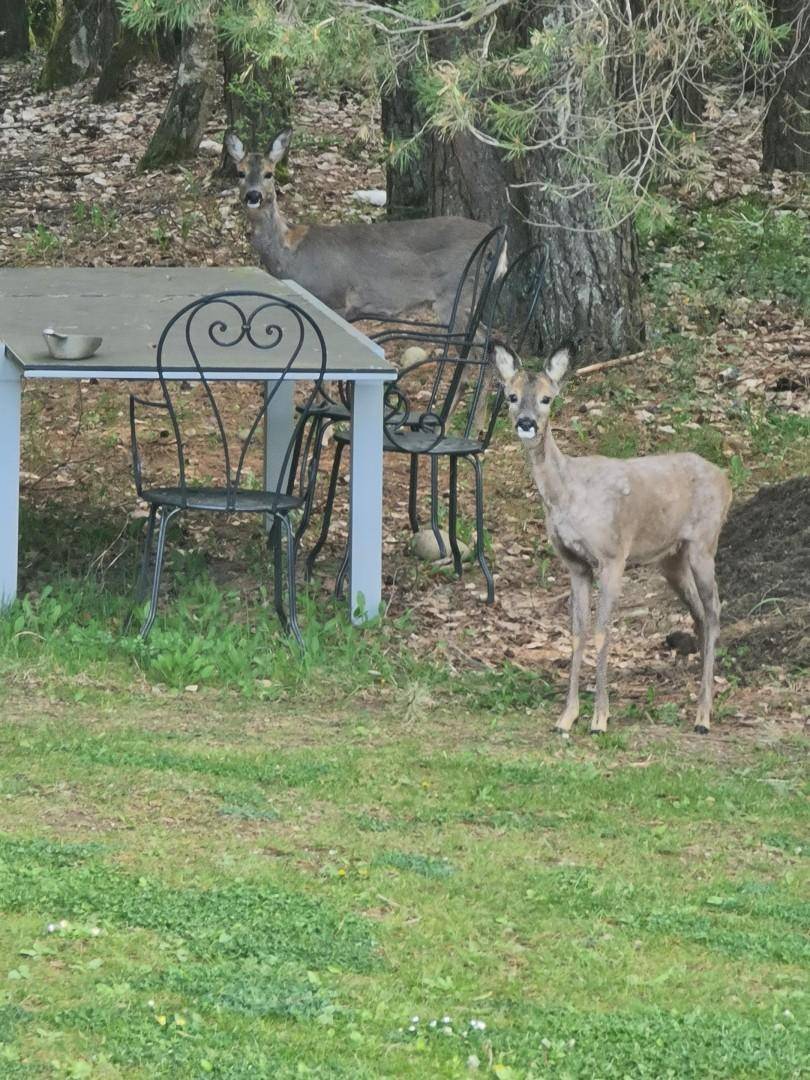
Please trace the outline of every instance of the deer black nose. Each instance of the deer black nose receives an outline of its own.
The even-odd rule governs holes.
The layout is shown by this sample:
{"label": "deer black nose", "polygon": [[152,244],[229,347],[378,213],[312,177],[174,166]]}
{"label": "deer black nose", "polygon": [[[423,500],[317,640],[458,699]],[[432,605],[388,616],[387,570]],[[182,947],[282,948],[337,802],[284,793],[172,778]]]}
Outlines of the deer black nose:
{"label": "deer black nose", "polygon": [[245,195],[245,202],[248,207],[257,208],[261,205],[263,198],[261,192],[255,189],[251,189]]}
{"label": "deer black nose", "polygon": [[536,430],[536,422],[530,417],[523,416],[518,418],[516,424],[517,428],[521,431],[531,432]]}

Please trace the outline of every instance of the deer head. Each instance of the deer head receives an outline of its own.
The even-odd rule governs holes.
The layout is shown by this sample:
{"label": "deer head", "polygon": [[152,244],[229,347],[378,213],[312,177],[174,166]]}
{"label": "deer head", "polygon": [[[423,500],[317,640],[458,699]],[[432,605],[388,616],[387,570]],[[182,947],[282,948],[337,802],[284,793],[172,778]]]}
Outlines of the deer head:
{"label": "deer head", "polygon": [[520,440],[533,441],[542,437],[548,422],[552,400],[559,394],[562,381],[570,366],[570,351],[565,347],[552,354],[542,372],[532,373],[523,368],[516,354],[500,343],[493,343],[490,350],[490,359],[497,371],[501,381],[508,406],[510,419]]}
{"label": "deer head", "polygon": [[274,180],[275,168],[287,153],[292,133],[290,129],[286,129],[276,136],[265,154],[253,152],[247,154],[239,137],[233,133],[226,135],[225,146],[236,167],[239,180],[239,194],[249,216],[257,215],[266,204],[274,204],[276,199]]}

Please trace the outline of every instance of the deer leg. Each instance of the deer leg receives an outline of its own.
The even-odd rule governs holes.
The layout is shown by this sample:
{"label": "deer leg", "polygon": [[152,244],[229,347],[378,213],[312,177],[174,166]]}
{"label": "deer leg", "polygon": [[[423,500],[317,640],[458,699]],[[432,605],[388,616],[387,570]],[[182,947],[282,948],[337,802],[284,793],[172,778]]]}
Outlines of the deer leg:
{"label": "deer leg", "polygon": [[665,579],[676,594],[687,607],[693,619],[698,639],[702,641],[704,622],[704,609],[684,547],[674,554],[662,560],[660,566]]}
{"label": "deer leg", "polygon": [[571,615],[572,650],[567,701],[563,712],[554,729],[565,734],[571,729],[579,715],[579,679],[582,660],[590,622],[590,596],[593,578],[590,568],[584,564],[568,564],[571,583],[570,603]]}
{"label": "deer leg", "polygon": [[609,713],[607,682],[607,664],[611,623],[614,607],[620,596],[625,560],[621,558],[600,568],[600,581],[594,641],[597,655],[596,692],[593,717],[590,730],[593,735],[606,732]]}
{"label": "deer leg", "polygon": [[689,563],[705,614],[701,639],[703,667],[695,729],[698,733],[705,734],[709,732],[712,710],[714,666],[716,644],[719,635],[720,615],[720,607],[715,578],[714,556],[706,549],[690,543],[688,551]]}

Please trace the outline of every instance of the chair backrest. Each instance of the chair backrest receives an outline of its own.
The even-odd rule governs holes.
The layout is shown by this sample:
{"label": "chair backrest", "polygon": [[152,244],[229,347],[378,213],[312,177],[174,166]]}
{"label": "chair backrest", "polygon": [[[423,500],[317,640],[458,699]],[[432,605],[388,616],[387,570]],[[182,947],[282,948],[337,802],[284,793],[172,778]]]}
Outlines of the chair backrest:
{"label": "chair backrest", "polygon": [[[501,390],[495,390],[488,363],[489,343],[494,338],[506,339],[517,350],[522,348],[532,325],[544,279],[546,260],[544,249],[534,245],[511,262],[504,275],[492,282],[484,295],[472,339],[444,348],[438,357],[418,361],[403,370],[395,383],[389,385],[386,392],[386,431],[391,442],[404,448],[408,441],[408,430],[423,434],[426,450],[450,433],[488,445],[503,401]],[[429,392],[427,387],[428,371],[430,375]]]}
{"label": "chair backrest", "polygon": [[[255,478],[246,476],[247,457],[264,435],[264,420],[272,400],[285,382],[294,381],[305,390],[300,403],[309,406],[318,394],[326,372],[327,350],[322,331],[309,313],[290,300],[265,292],[238,290],[204,296],[184,306],[167,322],[157,344],[157,369],[163,400],[157,403],[141,402],[162,408],[168,416],[176,444],[179,488],[186,493],[200,481],[190,482],[183,427],[186,411],[180,375],[201,389],[201,396],[208,412],[207,418],[194,414],[194,429],[207,422],[205,466],[208,485],[225,492],[227,508],[235,508],[237,492],[246,484],[256,486]],[[237,401],[228,380],[220,377],[230,369],[255,373],[262,390],[259,406],[245,418],[243,393]],[[274,477],[260,479],[262,489],[281,493],[286,490],[286,479],[298,431],[294,431]],[[238,363],[223,362],[227,350],[238,356]],[[133,452],[137,453],[133,412]],[[136,482],[140,486],[139,465],[136,459]],[[232,399],[223,413],[224,397]],[[265,377],[269,370],[274,374],[272,380]],[[301,413],[298,423],[306,422]]]}
{"label": "chair backrest", "polygon": [[493,291],[490,305],[483,315],[483,323],[485,330],[484,342],[480,347],[476,346],[476,358],[480,368],[468,410],[468,436],[484,410],[488,413],[481,440],[484,447],[489,445],[504,400],[502,388],[493,382],[488,360],[490,341],[501,340],[508,344],[516,353],[521,354],[531,331],[545,278],[548,259],[548,248],[541,245],[535,245],[526,249],[511,262],[506,273]]}

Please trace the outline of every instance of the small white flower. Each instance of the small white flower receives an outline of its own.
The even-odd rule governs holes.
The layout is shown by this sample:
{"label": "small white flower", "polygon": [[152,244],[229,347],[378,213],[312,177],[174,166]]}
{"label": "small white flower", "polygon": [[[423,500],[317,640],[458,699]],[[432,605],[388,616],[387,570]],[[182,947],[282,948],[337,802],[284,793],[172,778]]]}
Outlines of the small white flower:
{"label": "small white flower", "polygon": [[67,920],[66,919],[62,919],[59,923],[59,927],[63,929],[66,929],[69,925]]}
{"label": "small white flower", "polygon": [[452,1027],[446,1024],[442,1029],[442,1033],[445,1035],[452,1035],[453,1031]]}
{"label": "small white flower", "polygon": [[451,1023],[451,1018],[448,1016],[444,1016],[441,1022],[446,1025]]}
{"label": "small white flower", "polygon": [[53,923],[49,923],[47,926],[47,933],[52,933],[56,932],[59,928],[57,924]]}
{"label": "small white flower", "polygon": [[437,1021],[434,1019],[429,1022],[429,1027],[434,1030],[437,1026]]}
{"label": "small white flower", "polygon": [[154,999],[149,999],[147,1002],[147,1007],[150,1008],[155,1008],[155,1003]]}
{"label": "small white flower", "polygon": [[411,1019],[411,1023],[415,1025],[419,1023],[419,1016],[413,1016]]}
{"label": "small white flower", "polygon": [[408,1028],[408,1032],[413,1033],[417,1030],[416,1029],[415,1025],[411,1024]]}
{"label": "small white flower", "polygon": [[547,1049],[551,1048],[551,1043],[549,1039],[544,1037],[541,1041],[541,1045],[545,1048]]}
{"label": "small white flower", "polygon": [[91,936],[97,937],[101,934],[101,930],[97,927],[93,927],[90,931]]}

